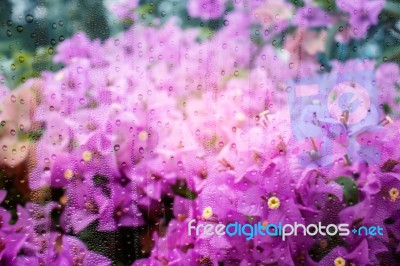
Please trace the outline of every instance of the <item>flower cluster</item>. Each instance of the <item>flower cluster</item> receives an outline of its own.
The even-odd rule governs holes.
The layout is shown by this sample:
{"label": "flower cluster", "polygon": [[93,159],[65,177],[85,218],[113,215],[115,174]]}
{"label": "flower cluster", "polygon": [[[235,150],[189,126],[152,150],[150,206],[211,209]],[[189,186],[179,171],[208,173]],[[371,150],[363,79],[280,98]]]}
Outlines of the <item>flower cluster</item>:
{"label": "flower cluster", "polygon": [[[90,251],[86,247],[78,238],[46,230],[50,225],[51,210],[57,210],[58,206],[51,204],[44,206],[28,203],[25,207],[17,206],[18,216],[18,220],[11,225],[11,213],[1,206],[0,210],[1,214],[0,239],[0,260],[6,265],[97,265],[108,265],[112,262],[108,258]],[[0,202],[3,202],[6,197],[6,191],[0,189]]]}
{"label": "flower cluster", "polygon": [[[398,263],[400,198],[400,150],[393,145],[400,139],[396,93],[400,70],[396,63],[376,64],[374,60],[354,59],[343,62],[335,60],[325,67],[316,57],[326,49],[327,29],[346,19],[350,22],[331,37],[340,40],[363,39],[383,8],[384,0],[359,1],[356,5],[350,1],[336,1],[335,13],[308,2],[301,9],[286,1],[192,1],[188,2],[188,14],[206,20],[225,16],[218,30],[210,32],[207,37],[200,29],[182,29],[177,18],[152,26],[136,23],[120,35],[102,42],[90,39],[81,31],[58,46],[54,61],[64,66],[58,72],[44,72],[39,79],[29,81],[10,96],[5,91],[2,130],[8,134],[2,141],[9,141],[17,131],[40,131],[40,137],[34,145],[29,172],[29,184],[34,200],[18,210],[18,221],[9,226],[10,214],[1,209],[0,258],[10,265],[34,264],[59,265],[109,265],[112,259],[90,251],[78,237],[90,230],[102,233],[149,226],[147,239],[136,246],[152,245],[145,257],[135,260],[134,265],[278,265],[394,265]],[[256,223],[349,224],[351,230],[366,226],[381,225],[385,236],[291,236],[285,240],[272,236],[256,236],[248,242],[244,236],[189,235],[186,228],[193,218],[200,224]],[[317,100],[292,99],[290,95],[305,81],[315,78],[324,89]],[[346,84],[355,92],[360,84],[370,84],[369,98],[356,101],[353,96],[330,94],[339,83]],[[7,163],[17,164],[26,158],[24,145],[15,138],[18,153],[2,154]],[[139,1],[127,1],[113,7],[118,16],[136,19],[129,10],[137,7]],[[361,119],[355,109],[367,106],[366,112]],[[312,94],[313,86],[305,86],[305,94]],[[33,87],[35,94],[28,97],[25,90]],[[340,112],[328,108],[336,101]],[[26,110],[27,101],[31,102],[32,110]],[[5,146],[4,152],[15,149]]]}

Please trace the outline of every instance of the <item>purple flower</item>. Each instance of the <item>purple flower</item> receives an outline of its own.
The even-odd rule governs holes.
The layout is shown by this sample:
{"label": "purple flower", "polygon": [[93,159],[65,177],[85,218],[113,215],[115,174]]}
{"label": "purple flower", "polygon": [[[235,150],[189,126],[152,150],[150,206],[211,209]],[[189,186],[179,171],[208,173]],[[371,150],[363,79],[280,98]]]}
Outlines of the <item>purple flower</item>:
{"label": "purple flower", "polygon": [[56,233],[49,233],[51,234],[44,236],[48,246],[43,255],[43,262],[47,265],[77,265],[88,266],[93,265],[106,266],[111,264],[111,260],[103,256],[93,252],[89,251],[85,245],[78,239],[74,237],[68,236],[64,236],[60,234]]}
{"label": "purple flower", "polygon": [[286,164],[284,159],[280,158],[270,163],[259,177],[258,184],[250,187],[244,191],[243,195],[238,199],[237,210],[241,214],[251,216],[256,216],[266,220],[269,223],[276,223],[283,222],[288,223],[301,222],[301,217],[298,206],[293,199],[294,195],[294,184],[290,178],[289,171],[282,166]]}
{"label": "purple flower", "polygon": [[139,3],[139,0],[120,0],[122,1],[118,1],[112,2],[108,8],[120,18],[125,19],[129,18],[131,19],[135,19],[136,17],[135,10]]}
{"label": "purple flower", "polygon": [[332,21],[331,17],[323,10],[317,7],[313,6],[306,6],[297,10],[297,12],[294,19],[294,24],[301,27],[319,27],[329,25]]}
{"label": "purple flower", "polygon": [[13,261],[16,259],[19,252],[23,246],[27,238],[26,234],[20,233],[8,233],[0,232],[0,261],[1,261],[7,265],[12,265]]}
{"label": "purple flower", "polygon": [[[322,220],[328,220],[332,213],[327,214],[325,211],[328,207],[343,201],[343,190],[341,186],[332,180],[330,182],[328,178],[318,171],[316,170],[305,170],[304,177],[300,181],[298,185],[298,191],[300,198],[301,203],[303,207],[300,208],[301,213],[303,214],[306,219],[307,223],[317,223]],[[336,220],[332,222],[338,222]]]}
{"label": "purple flower", "polygon": [[367,241],[363,240],[359,245],[352,250],[349,251],[342,247],[336,247],[330,252],[319,262],[310,264],[311,265],[320,265],[324,266],[333,265],[337,266],[352,265],[366,265],[370,262],[369,257],[369,249]]}
{"label": "purple flower", "polygon": [[109,201],[106,195],[103,194],[101,188],[93,186],[90,180],[80,180],[78,179],[73,182],[68,184],[66,195],[67,199],[65,212],[63,214],[64,226],[68,232],[71,228],[76,233],[78,233],[86,228],[91,223],[95,221],[107,210]]}
{"label": "purple flower", "polygon": [[99,221],[99,231],[112,231],[117,229],[117,227],[131,227],[143,225],[144,221],[142,215],[137,206],[136,202],[139,197],[138,193],[133,191],[133,190],[116,184],[112,186],[112,194],[110,199],[103,213],[100,214]]}
{"label": "purple flower", "polygon": [[[229,173],[224,173],[218,174],[213,172],[209,174],[211,178],[207,179],[201,192],[201,197],[199,197],[194,217],[201,219],[222,221],[231,220],[235,217],[239,218],[237,215],[236,206],[241,194],[237,188],[240,187],[244,188],[242,184],[234,184],[234,176]],[[212,178],[213,175],[219,176],[216,179]],[[213,203],[219,203],[214,205]]]}
{"label": "purple flower", "polygon": [[226,0],[190,0],[188,4],[188,9],[189,15],[193,16],[194,17],[199,17],[206,20],[209,19],[214,19],[220,17],[223,13],[225,9],[224,7]]}
{"label": "purple flower", "polygon": [[[17,207],[18,219],[16,223],[12,225],[9,224],[11,215],[7,210],[0,208],[0,261],[8,265],[25,265],[30,262],[34,264],[38,265],[38,250],[34,242],[34,232],[31,217],[26,209],[18,205]],[[0,190],[0,203],[4,200],[6,193],[4,190]],[[27,206],[31,204],[27,204]]]}
{"label": "purple flower", "polygon": [[71,63],[75,60],[79,58],[84,59],[82,58],[90,59],[96,61],[99,57],[100,52],[101,48],[101,45],[99,40],[94,41],[90,41],[86,35],[86,34],[82,32],[78,32],[71,38],[65,41],[58,46],[57,47],[57,53],[53,59],[55,63]]}
{"label": "purple flower", "polygon": [[352,32],[353,36],[358,39],[363,38],[366,34],[369,27],[378,23],[378,16],[383,8],[385,1],[383,0],[338,0],[337,4],[340,9],[348,13],[350,17],[349,22],[352,28]]}
{"label": "purple flower", "polygon": [[44,205],[33,203],[29,203],[26,205],[26,209],[19,207],[18,209],[19,215],[17,223],[14,225],[18,228],[24,228],[24,231],[30,233],[32,237],[36,237],[36,234],[41,234],[49,232],[53,229],[53,221],[51,216],[53,211],[59,211],[61,206],[55,202],[50,202]]}

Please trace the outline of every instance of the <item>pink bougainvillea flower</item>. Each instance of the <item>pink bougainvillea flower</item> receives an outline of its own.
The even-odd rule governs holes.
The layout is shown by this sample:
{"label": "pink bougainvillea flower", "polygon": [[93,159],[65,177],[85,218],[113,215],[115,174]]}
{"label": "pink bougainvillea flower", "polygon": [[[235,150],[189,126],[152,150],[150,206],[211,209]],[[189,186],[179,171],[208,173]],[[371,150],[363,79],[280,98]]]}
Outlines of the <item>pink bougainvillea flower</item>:
{"label": "pink bougainvillea flower", "polygon": [[337,5],[340,9],[349,14],[349,24],[350,22],[352,36],[357,39],[363,38],[366,34],[370,26],[377,24],[378,20],[378,16],[382,10],[384,6],[385,2],[384,0],[352,0],[348,1],[342,0],[337,1]]}
{"label": "pink bougainvillea flower", "polygon": [[225,10],[225,7],[224,7],[226,0],[189,0],[188,3],[188,9],[189,15],[190,15],[194,17],[199,17],[206,20],[209,19],[215,19],[221,16]]}

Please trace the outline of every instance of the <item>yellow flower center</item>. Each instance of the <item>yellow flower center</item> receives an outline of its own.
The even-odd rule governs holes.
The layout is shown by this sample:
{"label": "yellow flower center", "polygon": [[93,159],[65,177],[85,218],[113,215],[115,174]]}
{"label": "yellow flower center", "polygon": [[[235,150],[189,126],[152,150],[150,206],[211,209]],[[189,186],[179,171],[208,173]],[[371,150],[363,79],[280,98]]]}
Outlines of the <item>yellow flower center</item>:
{"label": "yellow flower center", "polygon": [[202,217],[206,219],[210,218],[213,214],[212,208],[210,207],[206,207],[203,211]]}
{"label": "yellow flower center", "polygon": [[396,188],[392,188],[389,190],[389,194],[392,201],[396,201],[398,199],[399,195],[400,194],[398,189]]}
{"label": "yellow flower center", "polygon": [[275,209],[279,208],[280,204],[280,202],[279,198],[278,198],[275,196],[271,197],[268,200],[268,207],[271,209]]}
{"label": "yellow flower center", "polygon": [[91,160],[92,158],[92,153],[89,151],[85,151],[84,153],[83,151],[82,157],[85,162],[87,162]]}
{"label": "yellow flower center", "polygon": [[239,112],[235,115],[235,119],[240,122],[245,121],[246,119],[246,115],[244,113],[240,112]]}
{"label": "yellow flower center", "polygon": [[345,259],[341,258],[343,257],[339,257],[334,260],[334,265],[337,266],[345,266],[346,262]]}
{"label": "yellow flower center", "polygon": [[264,220],[262,223],[262,226],[267,226],[268,225],[268,221]]}
{"label": "yellow flower center", "polygon": [[68,197],[65,195],[62,196],[62,198],[61,196],[59,200],[62,205],[65,205],[68,201]]}
{"label": "yellow flower center", "polygon": [[58,75],[57,73],[55,77],[56,81],[60,81],[64,78],[64,74],[61,72],[58,73]]}
{"label": "yellow flower center", "polygon": [[138,138],[139,140],[144,142],[145,141],[148,139],[148,133],[146,131],[142,130],[138,135]]}
{"label": "yellow flower center", "polygon": [[71,169],[67,169],[64,173],[64,177],[69,180],[74,176],[72,175],[74,175],[72,170]]}

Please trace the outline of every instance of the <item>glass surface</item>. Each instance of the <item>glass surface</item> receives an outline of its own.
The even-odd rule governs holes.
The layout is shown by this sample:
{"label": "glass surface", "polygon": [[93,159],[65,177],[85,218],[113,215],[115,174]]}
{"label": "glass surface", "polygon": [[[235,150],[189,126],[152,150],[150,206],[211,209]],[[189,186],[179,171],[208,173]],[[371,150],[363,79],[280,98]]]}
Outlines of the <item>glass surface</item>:
{"label": "glass surface", "polygon": [[395,0],[121,0],[0,0],[0,265],[241,265],[400,265],[400,120],[400,3]]}

